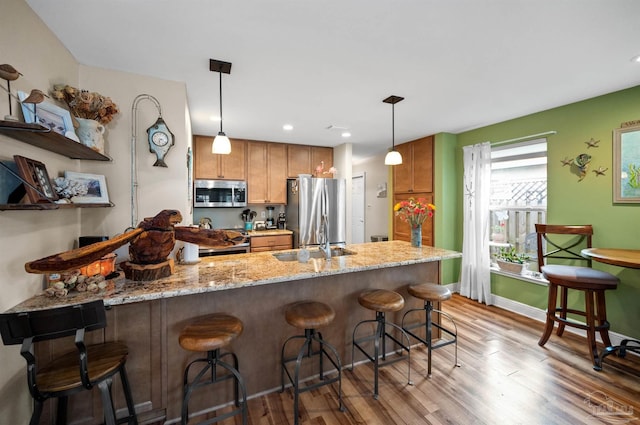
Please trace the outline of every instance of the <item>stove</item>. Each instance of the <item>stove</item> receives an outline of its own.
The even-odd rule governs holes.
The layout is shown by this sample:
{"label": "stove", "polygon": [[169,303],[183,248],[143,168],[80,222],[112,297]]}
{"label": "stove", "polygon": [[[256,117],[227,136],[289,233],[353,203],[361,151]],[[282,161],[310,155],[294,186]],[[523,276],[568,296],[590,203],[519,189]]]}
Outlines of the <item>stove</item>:
{"label": "stove", "polygon": [[203,247],[199,249],[199,257],[215,256],[235,254],[250,253],[250,238],[247,231],[240,229],[235,229],[221,229],[224,230],[228,230],[237,232],[242,234],[245,240],[241,243],[225,247]]}

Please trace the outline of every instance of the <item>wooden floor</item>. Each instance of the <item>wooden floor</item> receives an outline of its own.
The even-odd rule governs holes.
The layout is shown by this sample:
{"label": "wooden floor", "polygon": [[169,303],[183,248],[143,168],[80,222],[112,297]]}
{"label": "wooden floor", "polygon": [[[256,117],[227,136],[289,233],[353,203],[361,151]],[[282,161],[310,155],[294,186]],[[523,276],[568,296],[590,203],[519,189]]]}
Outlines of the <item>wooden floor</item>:
{"label": "wooden floor", "polygon": [[[300,400],[300,424],[318,425],[377,424],[572,424],[640,424],[640,359],[632,354],[623,359],[612,356],[606,358],[603,372],[594,371],[588,357],[585,339],[566,332],[562,339],[554,333],[544,348],[538,346],[537,341],[542,332],[542,323],[493,307],[488,307],[454,294],[452,299],[443,304],[443,309],[455,318],[459,334],[458,358],[461,368],[453,367],[453,345],[434,351],[432,379],[426,379],[426,350],[417,346],[411,351],[411,361],[413,386],[407,386],[406,362],[401,361],[380,370],[380,396],[377,401],[372,397],[373,371],[370,363],[357,364],[353,372],[345,368],[342,385],[345,412],[339,412],[335,387],[327,386],[302,394]],[[249,400],[249,425],[276,425],[293,424],[293,397],[290,389],[281,394],[277,392]],[[220,423],[241,425],[240,417],[235,417]]]}

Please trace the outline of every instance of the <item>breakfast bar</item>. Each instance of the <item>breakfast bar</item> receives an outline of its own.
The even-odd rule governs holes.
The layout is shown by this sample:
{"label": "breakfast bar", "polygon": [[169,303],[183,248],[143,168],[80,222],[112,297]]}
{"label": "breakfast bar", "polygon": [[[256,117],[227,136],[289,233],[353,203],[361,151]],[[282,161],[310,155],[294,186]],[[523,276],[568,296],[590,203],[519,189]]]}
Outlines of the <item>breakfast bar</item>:
{"label": "breakfast bar", "polygon": [[[367,310],[359,308],[357,297],[364,290],[370,288],[392,289],[406,298],[405,309],[389,315],[388,319],[398,323],[405,311],[411,308],[421,307],[420,301],[407,294],[407,284],[427,282],[440,283],[440,264],[442,260],[461,257],[461,253],[432,247],[413,248],[407,241],[384,242],[348,245],[342,253],[328,261],[323,258],[311,258],[305,263],[297,262],[295,250],[283,253],[264,252],[205,258],[193,265],[176,265],[174,274],[169,277],[152,281],[136,282],[121,278],[111,280],[103,291],[96,293],[71,293],[65,298],[34,297],[14,307],[10,311],[44,309],[102,299],[109,308],[105,332],[92,332],[88,339],[125,342],[130,349],[127,363],[133,396],[140,422],[176,421],[180,416],[183,371],[185,366],[195,355],[184,350],[178,345],[178,336],[184,325],[197,316],[216,312],[227,313],[240,318],[244,324],[244,331],[232,344],[232,349],[238,356],[249,396],[279,389],[280,383],[279,357],[282,343],[296,331],[286,323],[283,313],[285,306],[297,301],[310,299],[328,304],[336,311],[336,317],[332,324],[322,330],[325,338],[334,343],[345,365],[351,363],[351,341],[353,328],[360,320],[373,318]],[[101,421],[101,411],[84,395],[71,400],[69,410],[73,416],[87,418],[81,423],[97,423]],[[191,402],[195,412],[230,400],[230,388],[225,391],[223,386],[206,400],[195,394]],[[56,353],[54,344],[41,344],[38,349]],[[124,401],[116,397],[115,404],[120,408],[124,406]]]}

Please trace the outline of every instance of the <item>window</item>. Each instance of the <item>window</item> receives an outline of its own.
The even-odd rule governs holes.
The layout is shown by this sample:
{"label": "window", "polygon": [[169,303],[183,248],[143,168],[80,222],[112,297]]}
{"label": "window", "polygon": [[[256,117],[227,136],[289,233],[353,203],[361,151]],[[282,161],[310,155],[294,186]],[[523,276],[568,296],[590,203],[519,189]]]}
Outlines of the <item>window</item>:
{"label": "window", "polygon": [[491,229],[490,244],[492,256],[502,247],[513,247],[519,252],[526,252],[531,258],[529,270],[537,270],[537,247],[535,229],[535,223],[546,223],[547,189],[547,144],[546,139],[538,139],[525,142],[492,147],[491,158],[491,175],[490,220]]}

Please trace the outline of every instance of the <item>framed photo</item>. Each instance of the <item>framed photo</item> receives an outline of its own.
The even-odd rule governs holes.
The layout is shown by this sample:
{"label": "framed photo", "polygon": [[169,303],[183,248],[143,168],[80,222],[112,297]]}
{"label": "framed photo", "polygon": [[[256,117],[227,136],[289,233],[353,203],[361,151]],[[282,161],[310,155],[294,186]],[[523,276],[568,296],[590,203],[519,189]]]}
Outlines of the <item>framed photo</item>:
{"label": "framed photo", "polygon": [[613,203],[640,203],[640,125],[636,125],[613,130]]}
{"label": "framed photo", "polygon": [[25,121],[25,123],[36,123],[48,128],[51,130],[77,142],[79,141],[74,129],[72,120],[69,111],[49,102],[44,101],[36,105],[22,102],[27,96],[26,92],[18,91],[17,94],[20,101]]}
{"label": "framed photo", "polygon": [[58,196],[54,189],[44,164],[38,161],[17,155],[13,155],[17,166],[19,174],[26,184],[24,184],[27,196],[31,203],[37,203],[50,202],[58,200]]}
{"label": "framed photo", "polygon": [[82,185],[85,185],[87,190],[85,195],[79,196],[75,196],[71,198],[72,203],[110,203],[109,199],[105,176],[103,175],[90,174],[67,171],[65,173],[65,179],[75,182]]}

